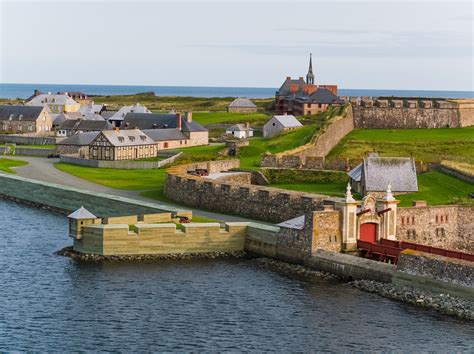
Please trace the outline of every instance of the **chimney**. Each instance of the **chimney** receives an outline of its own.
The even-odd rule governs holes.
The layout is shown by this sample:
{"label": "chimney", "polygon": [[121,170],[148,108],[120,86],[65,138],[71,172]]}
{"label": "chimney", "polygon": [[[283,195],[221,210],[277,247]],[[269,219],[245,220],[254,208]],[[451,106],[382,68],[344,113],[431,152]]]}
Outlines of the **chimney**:
{"label": "chimney", "polygon": [[186,115],[186,121],[189,123],[193,122],[192,121],[192,112],[187,112]]}
{"label": "chimney", "polygon": [[35,97],[40,95],[40,91],[37,89],[34,90],[34,95]]}
{"label": "chimney", "polygon": [[176,113],[176,128],[181,131],[182,127],[181,116],[183,115],[180,113]]}
{"label": "chimney", "polygon": [[286,79],[287,80],[291,80],[291,76],[287,76]]}

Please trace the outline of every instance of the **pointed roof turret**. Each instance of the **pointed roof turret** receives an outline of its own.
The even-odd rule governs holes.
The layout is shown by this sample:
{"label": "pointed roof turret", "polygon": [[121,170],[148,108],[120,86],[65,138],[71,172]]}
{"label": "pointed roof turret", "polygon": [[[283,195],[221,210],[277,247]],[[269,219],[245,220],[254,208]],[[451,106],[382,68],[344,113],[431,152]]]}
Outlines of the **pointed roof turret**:
{"label": "pointed roof turret", "polygon": [[314,75],[312,67],[312,53],[310,53],[310,57],[309,66],[308,72],[306,78],[306,83],[309,84],[314,84],[315,75]]}
{"label": "pointed roof turret", "polygon": [[97,217],[82,206],[81,207],[66,217],[77,220],[84,219],[96,219]]}

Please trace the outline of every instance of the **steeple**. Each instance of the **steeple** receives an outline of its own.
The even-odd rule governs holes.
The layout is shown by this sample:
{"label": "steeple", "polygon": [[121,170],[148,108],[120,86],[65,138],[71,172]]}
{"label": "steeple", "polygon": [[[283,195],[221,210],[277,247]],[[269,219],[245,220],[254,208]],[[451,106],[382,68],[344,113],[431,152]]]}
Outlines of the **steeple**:
{"label": "steeple", "polygon": [[309,67],[308,72],[306,78],[306,83],[309,84],[314,84],[314,81],[315,77],[313,73],[312,64],[312,55],[310,52],[310,56]]}

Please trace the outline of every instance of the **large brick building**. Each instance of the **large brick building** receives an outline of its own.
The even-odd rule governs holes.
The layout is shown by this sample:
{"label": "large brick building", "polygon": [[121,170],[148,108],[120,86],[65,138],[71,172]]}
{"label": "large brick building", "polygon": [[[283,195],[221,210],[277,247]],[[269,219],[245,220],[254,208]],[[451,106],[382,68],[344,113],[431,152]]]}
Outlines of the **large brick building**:
{"label": "large brick building", "polygon": [[306,78],[306,82],[302,76],[295,80],[288,76],[280,88],[275,95],[274,114],[281,114],[308,115],[319,113],[326,110],[329,106],[336,105],[340,105],[345,102],[337,96],[337,85],[315,85],[315,76],[312,67],[312,59],[310,55],[309,69]]}

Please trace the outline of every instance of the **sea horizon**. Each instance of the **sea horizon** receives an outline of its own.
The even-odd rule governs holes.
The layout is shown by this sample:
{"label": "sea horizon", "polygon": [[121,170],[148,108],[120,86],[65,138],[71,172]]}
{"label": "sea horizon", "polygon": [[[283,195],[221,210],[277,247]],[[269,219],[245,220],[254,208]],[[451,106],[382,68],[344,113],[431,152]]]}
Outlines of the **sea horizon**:
{"label": "sea horizon", "polygon": [[[7,99],[25,99],[31,96],[35,89],[45,92],[55,93],[59,91],[68,92],[80,91],[88,95],[128,95],[149,92],[154,92],[155,96],[204,97],[237,97],[260,98],[272,98],[278,88],[264,87],[231,87],[209,86],[170,86],[148,85],[112,85],[90,84],[38,84],[8,83],[0,83],[0,98]],[[363,96],[376,97],[383,96],[406,97],[458,98],[474,98],[474,91],[434,90],[411,90],[389,89],[351,89],[339,88],[338,93],[339,96]]]}

